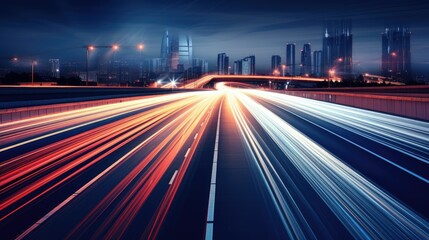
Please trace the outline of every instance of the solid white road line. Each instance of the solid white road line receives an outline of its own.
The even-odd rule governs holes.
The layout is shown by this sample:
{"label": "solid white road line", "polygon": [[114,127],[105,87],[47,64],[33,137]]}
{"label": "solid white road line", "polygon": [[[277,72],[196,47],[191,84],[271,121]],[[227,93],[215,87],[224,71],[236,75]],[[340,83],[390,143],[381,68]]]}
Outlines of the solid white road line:
{"label": "solid white road line", "polygon": [[220,105],[217,124],[216,136],[215,143],[212,170],[210,188],[209,199],[207,217],[206,229],[206,233],[205,240],[211,240],[213,239],[213,235],[214,213],[215,202],[216,186],[216,182],[217,166],[218,154],[219,132],[220,120],[223,102],[223,99]]}

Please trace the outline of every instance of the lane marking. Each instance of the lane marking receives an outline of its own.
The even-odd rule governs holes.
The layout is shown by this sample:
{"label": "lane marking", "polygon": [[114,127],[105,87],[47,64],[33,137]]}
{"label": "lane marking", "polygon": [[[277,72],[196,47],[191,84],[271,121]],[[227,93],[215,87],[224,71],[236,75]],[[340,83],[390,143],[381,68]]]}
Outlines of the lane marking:
{"label": "lane marking", "polygon": [[178,170],[176,170],[173,175],[169,183],[170,186],[173,182],[178,172]]}
{"label": "lane marking", "polygon": [[216,184],[217,167],[218,153],[219,134],[220,120],[223,103],[223,98],[222,101],[220,105],[217,123],[217,127],[216,134],[214,151],[212,169],[210,187],[209,197],[208,208],[207,216],[206,231],[205,240],[212,240],[213,238],[214,226],[214,210],[215,206]]}
{"label": "lane marking", "polygon": [[194,135],[194,140],[197,138],[198,134],[197,132],[195,136]]}
{"label": "lane marking", "polygon": [[185,159],[188,155],[190,151],[190,148],[188,148],[186,154],[184,155]]}

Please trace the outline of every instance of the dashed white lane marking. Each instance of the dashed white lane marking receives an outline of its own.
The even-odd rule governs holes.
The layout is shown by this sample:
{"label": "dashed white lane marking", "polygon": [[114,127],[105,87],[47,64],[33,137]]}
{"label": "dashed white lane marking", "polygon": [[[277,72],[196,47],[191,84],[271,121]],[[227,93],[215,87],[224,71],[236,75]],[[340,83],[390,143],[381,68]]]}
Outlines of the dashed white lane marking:
{"label": "dashed white lane marking", "polygon": [[173,175],[169,183],[170,186],[173,182],[178,172],[178,170],[176,170]]}

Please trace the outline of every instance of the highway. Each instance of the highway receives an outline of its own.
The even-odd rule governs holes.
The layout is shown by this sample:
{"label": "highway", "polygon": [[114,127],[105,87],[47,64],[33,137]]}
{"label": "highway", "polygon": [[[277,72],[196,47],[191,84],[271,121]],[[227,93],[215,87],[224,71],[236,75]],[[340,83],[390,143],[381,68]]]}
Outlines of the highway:
{"label": "highway", "polygon": [[3,239],[351,239],[429,239],[429,123],[421,121],[261,90],[231,88],[219,83],[216,91],[202,91],[146,96],[130,101],[82,109],[7,123],[0,126],[0,232]]}

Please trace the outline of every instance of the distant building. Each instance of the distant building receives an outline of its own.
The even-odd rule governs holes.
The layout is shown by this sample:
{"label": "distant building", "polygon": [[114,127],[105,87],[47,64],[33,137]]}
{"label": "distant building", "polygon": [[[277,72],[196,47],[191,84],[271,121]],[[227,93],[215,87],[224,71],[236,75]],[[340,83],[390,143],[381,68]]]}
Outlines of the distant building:
{"label": "distant building", "polygon": [[228,74],[229,62],[229,57],[225,54],[227,53],[220,53],[219,55],[218,53],[217,64],[217,71],[219,75],[224,75]]}
{"label": "distant building", "polygon": [[233,74],[236,75],[241,75],[242,73],[242,60],[236,60],[238,61],[234,61],[233,70]]}
{"label": "distant building", "polygon": [[323,76],[323,52],[321,51],[314,51],[313,54],[313,75],[317,77],[319,77]]}
{"label": "distant building", "polygon": [[250,75],[256,75],[256,59],[254,55],[250,55],[252,56],[249,56],[243,59],[249,59],[250,63]]}
{"label": "distant building", "polygon": [[161,68],[163,72],[167,72],[178,71],[178,67],[180,63],[181,64],[180,68],[186,69],[192,67],[192,61],[193,49],[192,40],[190,36],[186,35],[171,34],[168,30],[164,33],[161,44],[160,58],[161,60]]}
{"label": "distant building", "polygon": [[[70,77],[76,77],[80,76],[80,71],[82,68],[83,70],[85,66],[86,65],[81,62],[68,62],[61,64],[61,75],[69,78]],[[86,78],[81,78],[84,79]]]}
{"label": "distant building", "polygon": [[246,57],[241,60],[241,74],[244,75],[254,75],[256,74],[255,63],[255,56],[251,55],[253,56],[250,56]]}
{"label": "distant building", "polygon": [[323,39],[323,62],[324,66],[323,71],[325,76],[327,76],[330,69],[335,70],[337,75],[346,76],[352,74],[352,47],[353,39],[351,23],[352,22],[344,20],[342,21],[331,21],[326,24]]}
{"label": "distant building", "polygon": [[286,49],[286,73],[291,76],[295,76],[296,75],[295,70],[295,44],[287,44]]}
{"label": "distant building", "polygon": [[311,67],[312,63],[311,58],[311,45],[308,43],[303,45],[303,49],[301,51],[301,55],[300,74],[303,75],[307,75],[311,74]]}
{"label": "distant building", "polygon": [[200,68],[201,70],[199,71],[203,74],[207,74],[208,72],[208,62],[203,59],[196,58],[192,60],[192,66],[195,71],[196,68]]}
{"label": "distant building", "polygon": [[187,69],[192,67],[193,52],[193,48],[192,41],[191,37],[187,35],[180,35],[179,38],[179,46],[178,50],[179,60],[179,64],[182,64],[184,69]]}
{"label": "distant building", "polygon": [[60,78],[60,64],[59,59],[49,59],[51,75],[51,77],[56,78]]}
{"label": "distant building", "polygon": [[209,71],[209,66],[207,61],[204,61],[203,72],[203,74],[207,74]]}
{"label": "distant building", "polygon": [[147,67],[149,72],[158,73],[163,72],[165,71],[164,67],[166,67],[163,65],[164,63],[162,58],[151,58],[153,59],[149,59],[148,62]]}
{"label": "distant building", "polygon": [[160,55],[161,67],[160,65],[161,71],[168,71],[170,67],[169,64],[170,61],[169,60],[171,48],[170,47],[170,38],[168,30],[164,33],[164,34],[162,39]]}
{"label": "distant building", "polygon": [[280,71],[281,63],[281,56],[277,55],[273,55],[271,58],[271,71],[274,72],[275,70]]}
{"label": "distant building", "polygon": [[245,75],[251,75],[251,63],[250,59],[243,59],[242,61],[241,59],[242,67],[242,73],[240,74]]}
{"label": "distant building", "polygon": [[404,80],[410,76],[411,70],[411,55],[410,46],[411,32],[406,28],[402,28],[398,27],[393,29],[386,28],[382,35],[382,54],[381,71],[382,75],[387,77],[391,77],[398,80]]}

